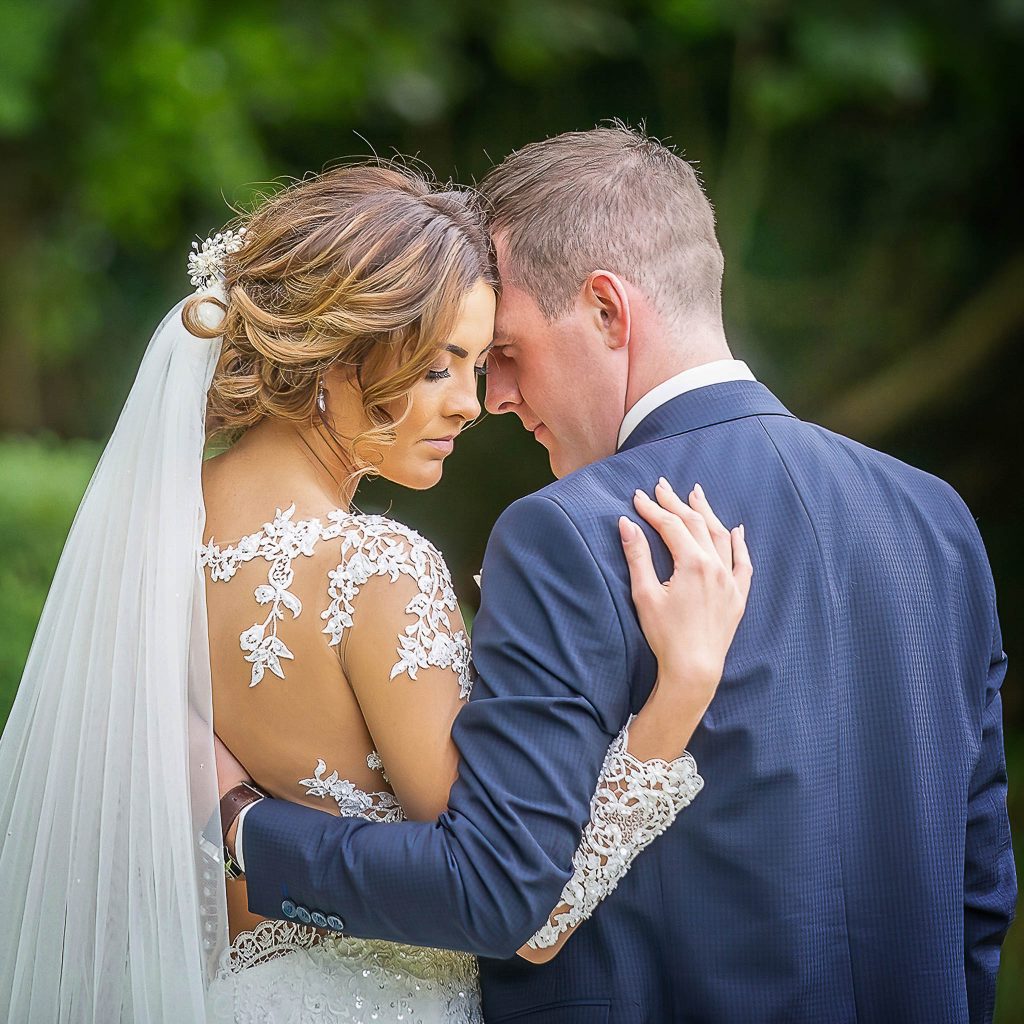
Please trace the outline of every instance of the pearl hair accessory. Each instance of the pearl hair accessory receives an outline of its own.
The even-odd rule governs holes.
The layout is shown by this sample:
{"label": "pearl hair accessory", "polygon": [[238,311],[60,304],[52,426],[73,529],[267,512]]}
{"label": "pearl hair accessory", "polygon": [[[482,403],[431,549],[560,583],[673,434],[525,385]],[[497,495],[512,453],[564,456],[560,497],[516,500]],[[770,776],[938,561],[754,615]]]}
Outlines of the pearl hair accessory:
{"label": "pearl hair accessory", "polygon": [[237,230],[230,230],[219,232],[211,238],[192,243],[192,250],[189,254],[187,267],[192,285],[196,287],[196,291],[201,292],[222,279],[225,271],[225,257],[240,250],[244,245],[246,229],[242,227]]}

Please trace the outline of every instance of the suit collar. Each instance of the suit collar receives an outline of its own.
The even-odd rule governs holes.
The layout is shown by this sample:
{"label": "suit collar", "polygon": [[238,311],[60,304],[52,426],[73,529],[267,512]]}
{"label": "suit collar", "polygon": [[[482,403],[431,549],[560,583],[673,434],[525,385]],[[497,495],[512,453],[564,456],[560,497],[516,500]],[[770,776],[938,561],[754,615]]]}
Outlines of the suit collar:
{"label": "suit collar", "polygon": [[656,408],[635,427],[617,451],[625,451],[656,440],[685,433],[715,424],[753,416],[772,415],[793,416],[761,382],[741,380],[715,384],[684,393]]}

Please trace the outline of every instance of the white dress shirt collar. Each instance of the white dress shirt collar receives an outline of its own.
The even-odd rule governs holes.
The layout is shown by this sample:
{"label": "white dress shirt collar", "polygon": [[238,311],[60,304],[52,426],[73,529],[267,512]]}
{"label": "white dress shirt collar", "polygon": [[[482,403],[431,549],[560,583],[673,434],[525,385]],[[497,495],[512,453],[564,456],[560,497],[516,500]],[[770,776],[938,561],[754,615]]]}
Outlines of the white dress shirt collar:
{"label": "white dress shirt collar", "polygon": [[745,362],[733,359],[723,359],[699,365],[686,370],[659,384],[640,398],[626,414],[619,429],[618,444],[620,448],[631,433],[649,414],[670,400],[692,390],[715,384],[743,380],[752,381],[756,379]]}

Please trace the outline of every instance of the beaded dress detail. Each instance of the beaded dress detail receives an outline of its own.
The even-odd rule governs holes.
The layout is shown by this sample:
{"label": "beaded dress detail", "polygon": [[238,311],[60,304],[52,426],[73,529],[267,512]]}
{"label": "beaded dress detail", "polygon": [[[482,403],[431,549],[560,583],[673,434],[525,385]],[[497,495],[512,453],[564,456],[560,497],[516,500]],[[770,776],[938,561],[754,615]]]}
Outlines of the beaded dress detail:
{"label": "beaded dress detail", "polygon": [[476,960],[470,955],[339,935],[322,936],[313,929],[291,923],[263,921],[255,930],[241,934],[226,954],[219,974],[210,989],[207,1021],[212,1024],[392,1024],[483,1024]]}
{"label": "beaded dress detail", "polygon": [[[199,549],[199,560],[214,582],[231,580],[241,564],[262,558],[268,565],[267,582],[254,588],[255,603],[270,609],[264,618],[242,632],[238,642],[249,669],[249,687],[263,683],[267,673],[287,682],[284,664],[295,657],[278,634],[278,625],[301,614],[303,605],[292,591],[295,560],[312,555],[318,543],[339,541],[339,563],[325,577],[326,607],[321,613],[328,645],[337,646],[356,621],[358,592],[372,577],[415,579],[417,591],[404,610],[415,621],[399,628],[391,679],[403,674],[416,681],[418,670],[433,666],[450,671],[462,701],[469,698],[473,680],[468,637],[449,618],[458,605],[442,555],[418,533],[383,516],[363,516],[336,509],[322,519],[294,520],[294,503],[256,532],[223,549],[212,541]],[[251,1024],[316,1024],[371,1021],[377,1024],[482,1024],[476,959],[466,954],[349,937],[290,921],[267,921],[239,935],[225,954],[209,992],[209,1021]],[[562,933],[585,920],[617,885],[639,853],[672,823],[704,785],[689,754],[672,761],[640,761],[627,752],[628,724],[610,746],[591,806],[591,814],[559,905],[529,944],[535,948],[553,945]],[[296,781],[304,795],[335,801],[341,814],[383,823],[403,821],[405,812],[391,791],[365,792],[317,757],[310,777]],[[381,757],[374,749],[365,760],[388,783]]]}

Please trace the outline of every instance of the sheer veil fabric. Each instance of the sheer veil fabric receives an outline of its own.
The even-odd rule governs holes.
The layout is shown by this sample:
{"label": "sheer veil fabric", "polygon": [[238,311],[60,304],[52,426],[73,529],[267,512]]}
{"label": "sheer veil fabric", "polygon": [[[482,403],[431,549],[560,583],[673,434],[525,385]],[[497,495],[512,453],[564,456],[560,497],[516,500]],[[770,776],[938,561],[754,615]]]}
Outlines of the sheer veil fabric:
{"label": "sheer veil fabric", "polygon": [[[196,339],[181,324],[182,301],[164,318],[149,344],[133,388],[78,510],[44,607],[11,715],[0,742],[0,873],[3,907],[0,917],[0,1009],[19,1024],[129,1024],[184,1024],[203,1021],[206,984],[228,939],[224,881],[218,846],[202,840],[202,830],[219,837],[204,581],[197,557],[205,520],[201,483],[206,398],[221,342]],[[216,326],[221,309],[207,302],[202,311]],[[224,299],[216,285],[205,294]]]}

